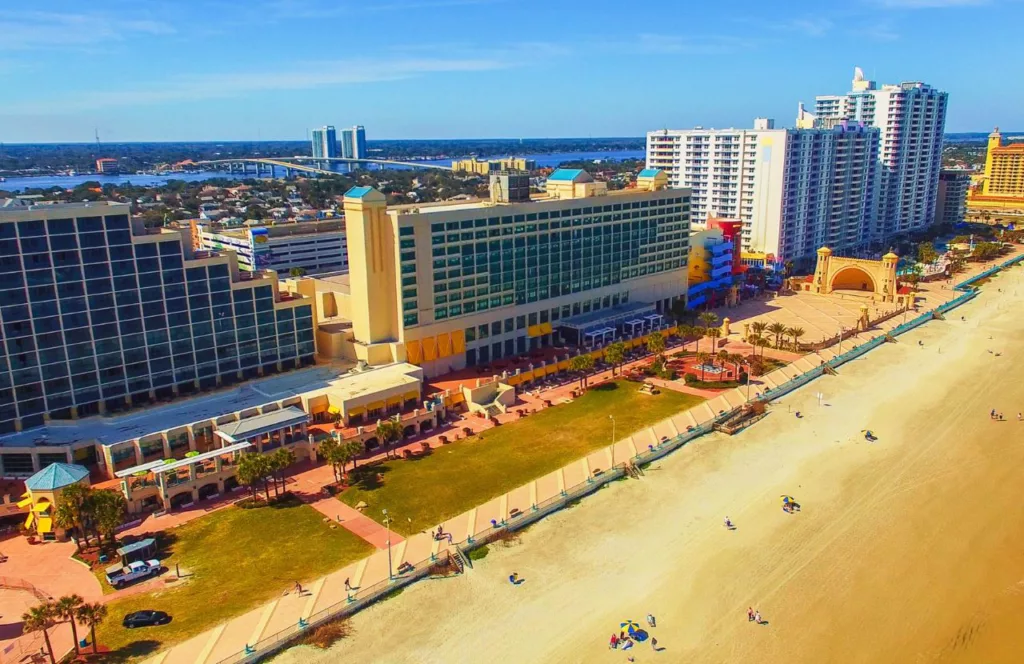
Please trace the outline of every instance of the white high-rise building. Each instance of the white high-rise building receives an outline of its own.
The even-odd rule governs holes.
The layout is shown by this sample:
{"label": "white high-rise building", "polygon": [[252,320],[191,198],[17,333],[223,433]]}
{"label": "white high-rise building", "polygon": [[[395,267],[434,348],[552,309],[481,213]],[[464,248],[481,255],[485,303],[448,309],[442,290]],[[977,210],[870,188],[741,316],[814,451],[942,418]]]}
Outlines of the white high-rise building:
{"label": "white high-rise building", "polygon": [[780,222],[787,130],[775,129],[772,120],[760,118],[755,120],[755,129],[723,129],[659,130],[647,134],[647,168],[660,169],[667,172],[671,188],[691,188],[691,224],[698,229],[710,218],[737,219],[743,221],[743,248],[761,250],[766,246],[775,246]]}
{"label": "white high-rise building", "polygon": [[856,68],[851,91],[845,95],[816,97],[815,112],[817,127],[831,127],[845,120],[871,125],[880,129],[877,208],[871,230],[871,240],[882,244],[892,236],[916,230],[934,223],[948,94],[919,82],[905,82],[898,85],[884,85],[879,88],[874,82],[866,79],[860,68]]}
{"label": "white high-rise building", "polygon": [[753,130],[727,129],[660,130],[647,134],[647,167],[665,170],[673,187],[690,187],[692,224],[698,228],[710,218],[738,219],[743,222],[742,249],[770,254],[778,261],[813,259],[818,248],[827,244],[836,252],[853,252],[867,245],[875,197],[878,130],[855,123],[841,123],[830,129],[775,129],[772,120],[757,119]]}
{"label": "white high-rise building", "polygon": [[326,126],[312,130],[311,150],[313,158],[335,158],[339,156],[338,145],[335,128],[332,126]]}

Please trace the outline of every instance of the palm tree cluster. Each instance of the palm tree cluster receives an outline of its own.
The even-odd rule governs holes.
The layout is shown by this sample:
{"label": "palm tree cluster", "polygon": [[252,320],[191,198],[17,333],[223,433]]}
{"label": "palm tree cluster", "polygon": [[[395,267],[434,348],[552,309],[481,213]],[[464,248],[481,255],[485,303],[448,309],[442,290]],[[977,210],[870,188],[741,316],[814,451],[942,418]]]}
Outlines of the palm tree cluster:
{"label": "palm tree cluster", "polygon": [[281,495],[285,486],[284,473],[286,469],[296,462],[296,457],[293,451],[287,448],[281,448],[270,454],[264,454],[257,452],[251,452],[243,454],[239,457],[236,477],[241,484],[250,487],[253,499],[256,498],[258,485],[262,485],[268,503],[270,500],[270,486],[273,485],[275,497]]}
{"label": "palm tree cluster", "polygon": [[376,431],[377,438],[381,445],[385,447],[386,458],[391,458],[392,452],[391,446],[398,441],[404,438],[404,429],[398,416],[394,416],[396,417],[378,421]]}
{"label": "palm tree cluster", "polygon": [[107,607],[101,603],[86,603],[82,597],[73,594],[54,601],[48,601],[34,607],[22,615],[23,629],[24,633],[42,632],[50,662],[55,664],[55,656],[49,636],[49,630],[59,624],[66,622],[70,623],[73,635],[75,651],[79,653],[78,624],[88,627],[90,631],[93,653],[97,653],[97,646],[95,632],[97,626],[103,622],[107,615]]}
{"label": "palm tree cluster", "polygon": [[620,341],[611,344],[605,348],[605,361],[612,365],[612,375],[614,376],[617,368],[621,366],[625,359],[626,353],[626,348],[624,342]]}
{"label": "palm tree cluster", "polygon": [[364,450],[363,442],[355,441],[344,442],[330,436],[319,444],[318,453],[326,463],[331,465],[334,473],[335,481],[339,482],[346,477],[346,467],[351,461],[355,470],[356,465],[356,459]]}
{"label": "palm tree cluster", "polygon": [[[805,329],[798,327],[788,327],[778,321],[768,324],[762,321],[755,321],[749,325],[750,333],[747,338],[747,342],[756,348],[761,348],[761,355],[763,359],[764,348],[772,346],[777,349],[781,349],[788,336],[791,340],[788,345],[795,350],[799,350],[799,339],[806,334]],[[774,336],[774,345],[771,339],[768,335]]]}
{"label": "palm tree cluster", "polygon": [[115,541],[114,537],[116,530],[122,523],[127,510],[127,502],[122,492],[111,490],[95,490],[81,484],[74,484],[62,489],[54,513],[54,520],[57,526],[75,534],[79,549],[83,541],[88,546],[90,535],[95,535],[101,543],[105,538],[112,545]]}

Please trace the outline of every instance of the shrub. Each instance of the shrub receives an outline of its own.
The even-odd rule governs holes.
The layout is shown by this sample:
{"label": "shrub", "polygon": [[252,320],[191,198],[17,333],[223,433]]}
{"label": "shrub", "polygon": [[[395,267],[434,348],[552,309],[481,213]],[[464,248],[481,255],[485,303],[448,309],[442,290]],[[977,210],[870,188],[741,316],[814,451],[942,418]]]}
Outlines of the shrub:
{"label": "shrub", "polygon": [[480,547],[472,550],[468,554],[469,559],[472,561],[476,561],[481,560],[486,557],[489,553],[489,549],[487,545],[484,545]]}
{"label": "shrub", "polygon": [[698,376],[693,373],[686,373],[684,377],[684,381],[688,385],[692,383],[700,382]]}
{"label": "shrub", "polygon": [[327,649],[338,641],[350,635],[351,631],[347,618],[344,618],[328,622],[317,627],[303,637],[300,643],[322,649]]}

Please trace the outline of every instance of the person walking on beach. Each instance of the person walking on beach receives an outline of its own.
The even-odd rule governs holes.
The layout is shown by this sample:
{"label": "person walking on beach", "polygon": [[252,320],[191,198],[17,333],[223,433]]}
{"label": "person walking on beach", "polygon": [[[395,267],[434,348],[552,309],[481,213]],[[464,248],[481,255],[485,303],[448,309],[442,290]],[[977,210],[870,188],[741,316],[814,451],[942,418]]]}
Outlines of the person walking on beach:
{"label": "person walking on beach", "polygon": [[763,620],[759,610],[755,612],[754,618],[754,622],[759,625],[763,623]]}
{"label": "person walking on beach", "polygon": [[747,611],[748,618],[748,622],[750,622],[754,621],[754,617],[755,615],[754,611],[752,607],[748,607],[748,613]]}
{"label": "person walking on beach", "polygon": [[655,618],[652,614],[648,613],[646,617],[647,622],[650,628],[655,628],[656,626],[656,622]]}
{"label": "person walking on beach", "polygon": [[656,638],[652,636],[651,641],[652,650],[656,652],[660,651],[659,650],[657,644],[658,643]]}
{"label": "person walking on beach", "polygon": [[609,649],[617,649],[619,639],[617,635],[613,633],[609,641]]}
{"label": "person walking on beach", "polygon": [[1018,412],[1017,418],[1019,422],[1022,421],[1024,421],[1024,414],[1023,414],[1020,412]]}

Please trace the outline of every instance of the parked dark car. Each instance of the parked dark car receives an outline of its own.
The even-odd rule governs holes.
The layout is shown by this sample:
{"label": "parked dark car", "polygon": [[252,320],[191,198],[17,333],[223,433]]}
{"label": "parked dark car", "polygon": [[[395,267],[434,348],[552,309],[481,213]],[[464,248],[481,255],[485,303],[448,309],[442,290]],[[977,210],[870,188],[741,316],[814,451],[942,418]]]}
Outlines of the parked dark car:
{"label": "parked dark car", "polygon": [[165,612],[144,610],[131,613],[125,616],[122,623],[125,628],[131,629],[140,627],[164,625],[171,621],[171,617]]}

